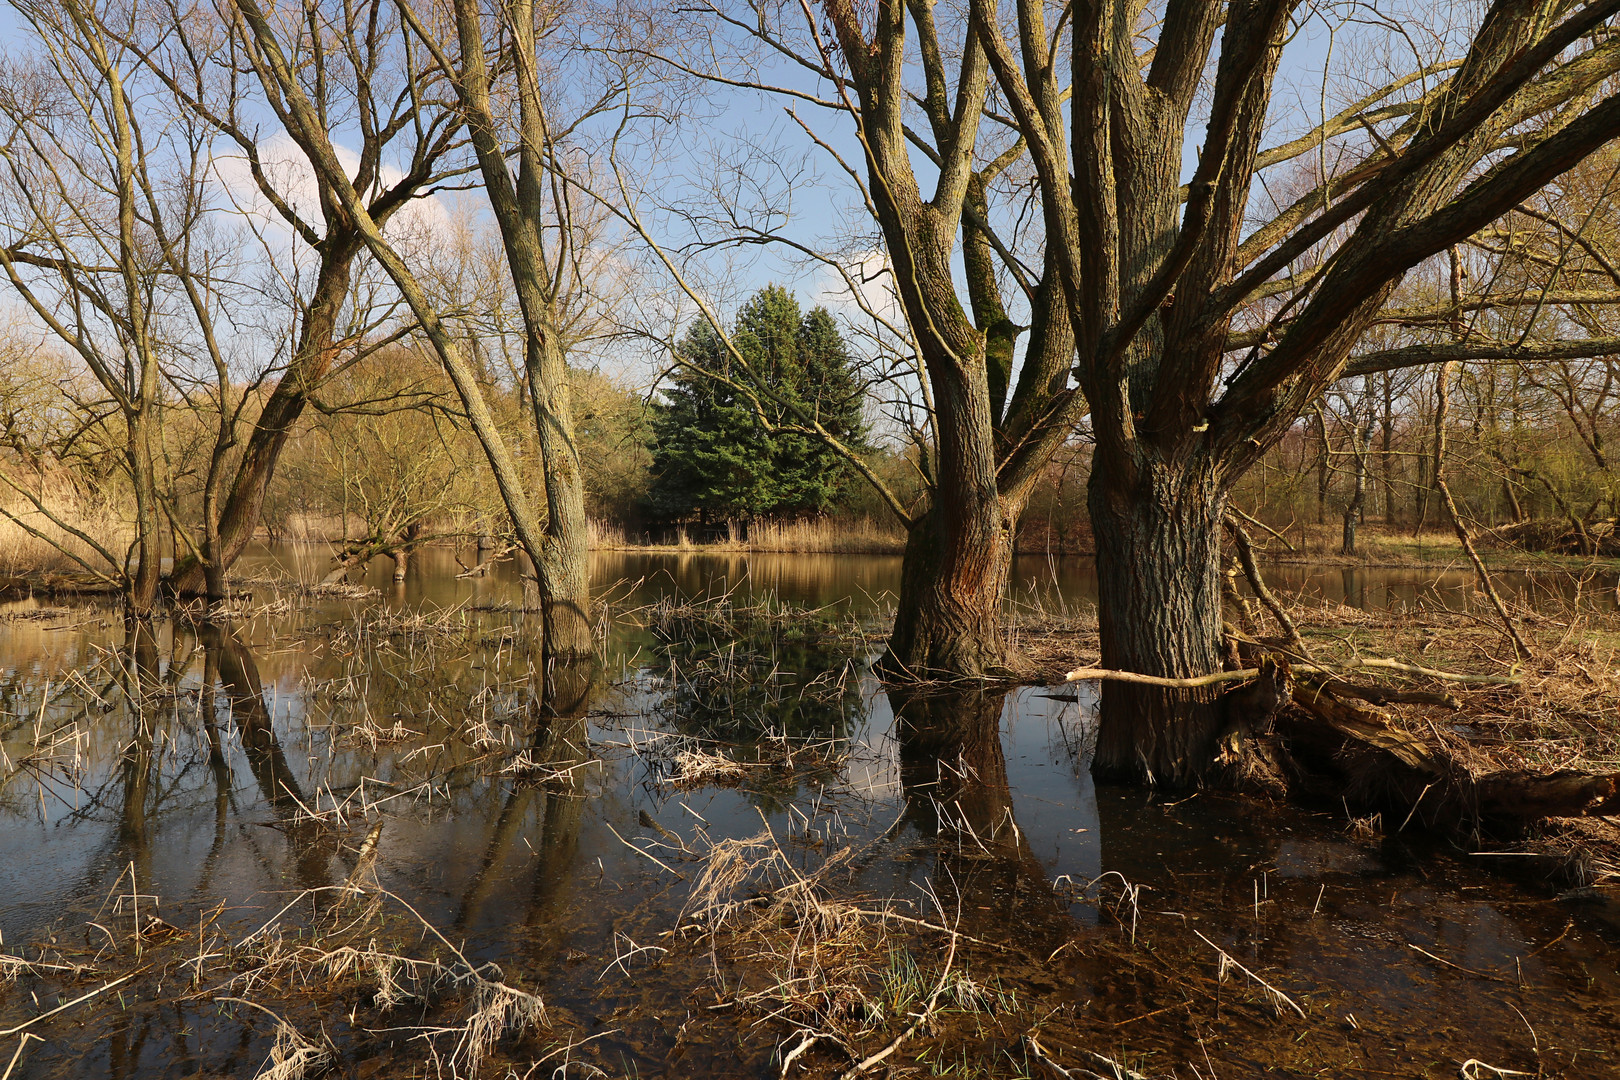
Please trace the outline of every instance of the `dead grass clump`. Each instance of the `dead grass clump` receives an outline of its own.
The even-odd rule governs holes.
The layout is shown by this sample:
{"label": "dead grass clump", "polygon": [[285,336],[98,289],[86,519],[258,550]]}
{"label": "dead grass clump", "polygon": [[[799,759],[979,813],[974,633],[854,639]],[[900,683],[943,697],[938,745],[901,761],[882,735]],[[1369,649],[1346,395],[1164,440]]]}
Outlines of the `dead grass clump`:
{"label": "dead grass clump", "polygon": [[[389,891],[357,881],[359,868],[349,883],[301,892],[251,932],[234,939],[217,925],[224,905],[189,928],[158,936],[139,932],[157,899],[128,885],[130,892],[112,899],[87,925],[89,962],[71,960],[64,930],[51,960],[7,957],[2,966],[8,978],[34,980],[36,994],[49,993],[67,980],[126,971],[78,1001],[87,1002],[113,987],[147,996],[159,986],[177,1007],[212,1002],[226,1009],[226,1016],[263,1014],[274,1020],[274,1040],[258,1080],[298,1080],[324,1070],[336,1056],[358,1050],[347,1041],[365,1042],[367,1029],[405,1033],[416,1046],[411,1060],[432,1059],[443,1077],[468,1078],[479,1075],[505,1037],[546,1028],[549,1020],[541,998],[508,982],[494,965],[477,965],[407,902]],[[335,1045],[327,1033],[328,1019],[339,1006],[348,1019],[346,1046]],[[401,1027],[395,1017],[404,1008],[410,1021]],[[85,1023],[82,1012],[69,1022]]]}
{"label": "dead grass clump", "polygon": [[796,1061],[817,1046],[855,1065],[841,1076],[863,1073],[893,1056],[909,1040],[925,1038],[949,1014],[982,1018],[1011,1017],[1023,1008],[1018,993],[1004,990],[998,980],[975,980],[957,956],[964,943],[979,942],[953,930],[936,895],[928,894],[938,922],[922,918],[916,905],[897,899],[876,900],[838,894],[837,885],[863,859],[863,849],[850,844],[827,851],[825,841],[802,849],[819,853],[814,867],[806,867],[798,845],[783,845],[769,828],[754,837],[697,842],[701,866],[677,931],[708,954],[717,992],[726,1004],[788,1029],[778,1049],[784,1077]]}
{"label": "dead grass clump", "polygon": [[747,772],[746,767],[728,755],[699,748],[678,751],[673,758],[673,771],[668,778],[669,782],[679,787],[689,787],[710,784],[723,784],[742,778]]}

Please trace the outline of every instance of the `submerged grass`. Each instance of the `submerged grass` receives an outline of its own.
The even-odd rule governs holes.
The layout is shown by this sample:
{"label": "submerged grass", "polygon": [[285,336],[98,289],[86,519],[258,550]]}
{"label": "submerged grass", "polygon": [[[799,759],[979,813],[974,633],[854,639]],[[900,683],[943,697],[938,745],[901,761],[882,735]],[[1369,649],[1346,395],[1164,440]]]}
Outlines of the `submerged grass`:
{"label": "submerged grass", "polygon": [[[621,609],[614,617],[637,626],[643,651],[610,709],[561,711],[560,673],[537,662],[521,626],[462,608],[431,612],[366,610],[299,631],[298,650],[308,656],[296,727],[243,669],[225,709],[272,820],[231,824],[276,829],[294,850],[343,867],[332,882],[182,911],[130,868],[98,910],[60,921],[53,936],[0,956],[4,1007],[56,1041],[167,1010],[183,1025],[247,1044],[257,1075],[281,1080],[375,1067],[381,1076],[593,1076],[734,1072],[775,1076],[1200,1077],[1255,1064],[1327,1076],[1342,1062],[1388,1066],[1389,1024],[1363,1035],[1340,1020],[1346,998],[1268,945],[1268,923],[1290,917],[1334,946],[1320,894],[1255,884],[1252,925],[1218,917],[1232,902],[1202,869],[1168,885],[1142,885],[1114,869],[1091,881],[1053,880],[1018,828],[999,752],[976,764],[941,760],[923,777],[892,734],[863,727],[870,628],[840,614],[730,596]],[[177,643],[155,681],[129,682],[129,661],[110,651],[68,683],[0,699],[7,809],[49,798],[135,829],[112,778],[150,765],[161,787],[216,765],[232,734],[185,672]],[[379,878],[378,853],[390,837],[471,803],[494,836],[467,895],[483,890],[528,820],[543,822],[534,893],[578,877],[584,909],[614,946],[580,954],[535,944],[568,935],[552,906],[501,942],[500,969],[471,944],[469,923],[426,914],[443,885],[437,865]],[[1357,615],[1326,609],[1297,618],[1314,654],[1342,659],[1388,646],[1431,666],[1482,667],[1501,659],[1501,632],[1477,614]],[[1612,678],[1619,641],[1582,652],[1598,614],[1588,598],[1530,628],[1547,657],[1521,687],[1458,690],[1519,724],[1544,722],[1545,705],[1519,706],[1515,693],[1572,696],[1583,678]],[[1068,662],[1096,631],[1088,612],[1045,602],[1015,616],[1022,647]],[[629,878],[579,838],[626,821],[613,813],[678,804],[693,818],[679,832],[640,811],[645,836],[624,829],[646,883]],[[646,1040],[640,1059],[578,1058],[581,1045],[631,1028]],[[132,723],[110,748],[94,726],[110,707]],[[881,799],[851,781],[854,762],[890,778]],[[586,787],[609,762],[621,767],[611,793]],[[337,759],[360,760],[359,781],[333,782]],[[1593,733],[1585,761],[1615,750]],[[693,1044],[711,1048],[713,1059],[679,1059]],[[1545,762],[1574,749],[1548,737]],[[222,783],[224,807],[247,786]],[[1613,707],[1603,704],[1589,721],[1600,730]],[[708,791],[729,820],[693,796]],[[44,1009],[91,994],[54,1017]],[[1566,1050],[1545,1049],[1553,1070]]]}

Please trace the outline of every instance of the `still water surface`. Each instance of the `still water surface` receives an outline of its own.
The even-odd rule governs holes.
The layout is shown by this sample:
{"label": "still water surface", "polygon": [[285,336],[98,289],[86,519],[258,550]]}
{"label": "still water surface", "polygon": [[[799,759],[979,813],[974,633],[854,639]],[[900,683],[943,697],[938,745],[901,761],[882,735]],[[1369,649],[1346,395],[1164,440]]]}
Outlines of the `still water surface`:
{"label": "still water surface", "polygon": [[[1206,794],[1169,800],[1093,784],[1086,767],[1091,697],[1063,701],[1038,688],[923,699],[891,695],[832,644],[765,642],[771,671],[744,687],[691,680],[717,661],[692,642],[654,635],[641,619],[611,624],[603,669],[579,685],[555,685],[546,702],[582,762],[565,790],[484,767],[478,739],[436,739],[440,728],[521,725],[543,695],[523,653],[521,618],[497,609],[516,596],[510,565],[485,578],[456,578],[471,552],[420,554],[406,583],[394,587],[379,559],[373,600],[312,603],[214,628],[171,620],[133,637],[113,612],[89,607],[42,612],[30,601],[0,611],[0,928],[6,953],[83,932],[118,895],[133,895],[181,928],[222,904],[221,924],[251,929],[301,890],[339,887],[355,868],[355,848],[305,820],[304,807],[346,806],[384,823],[376,848],[376,878],[458,942],[538,990],[557,1021],[593,1038],[594,1062],[612,1076],[778,1075],[770,1054],[783,1032],[756,1023],[720,1038],[704,1035],[700,964],[613,959],[675,924],[688,888],[620,839],[655,838],[646,821],[687,836],[699,820],[712,838],[792,834],[806,815],[871,848],[849,885],[858,895],[917,898],[948,881],[963,931],[1057,958],[1017,976],[1074,1015],[1072,1032],[1154,1075],[1348,1075],[1454,1076],[1469,1058],[1543,1075],[1620,1076],[1620,916],[1613,901],[1570,898],[1481,869],[1481,858],[1412,836],[1354,840],[1336,818]],[[898,558],[601,553],[594,579],[625,608],[675,597],[762,596],[860,619],[883,609],[898,581]],[[15,1076],[252,1076],[267,1059],[269,1036],[202,1005],[150,1002],[99,1017],[94,1031],[45,1027]],[[838,766],[718,787],[674,788],[656,744],[680,733],[743,738],[750,723],[848,747]],[[1279,570],[1274,583],[1328,600],[1384,607],[1467,602],[1466,574]],[[1193,1016],[1165,972],[1215,973],[1216,955],[1192,929],[1301,1000],[1311,1022],[1284,1025],[1251,1002]],[[1025,559],[1015,569],[1014,602],[1088,604],[1096,581],[1084,561]],[[1107,874],[1139,886],[1140,963],[1086,944],[1124,934],[1120,900],[1083,887]],[[387,613],[448,610],[468,628],[448,650],[423,635],[361,633]],[[317,580],[325,569],[325,549],[282,546],[252,553],[241,572]],[[0,1030],[43,1010],[17,983],[0,989]],[[1574,586],[1547,576],[1505,582],[1528,598]],[[49,731],[74,732],[72,743],[27,761]],[[953,785],[938,762],[966,763],[975,783]],[[962,846],[967,834],[1003,838],[978,852]],[[371,1075],[348,1060],[339,1074]],[[822,692],[794,693],[820,676]]]}

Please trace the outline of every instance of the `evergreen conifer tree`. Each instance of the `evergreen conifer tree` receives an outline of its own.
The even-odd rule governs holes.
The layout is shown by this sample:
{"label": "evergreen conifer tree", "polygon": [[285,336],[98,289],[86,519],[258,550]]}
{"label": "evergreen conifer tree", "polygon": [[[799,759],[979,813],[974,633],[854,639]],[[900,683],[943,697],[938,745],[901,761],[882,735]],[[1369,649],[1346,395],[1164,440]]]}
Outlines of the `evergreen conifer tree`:
{"label": "evergreen conifer tree", "polygon": [[[694,369],[730,377],[737,363],[706,320],[693,324],[678,348],[678,357],[693,366],[677,367],[654,410],[654,486],[649,509],[659,517],[699,517],[706,520],[749,519],[767,515],[800,516],[827,512],[847,493],[855,474],[849,464],[814,435],[794,430],[765,430],[750,401],[721,382]],[[850,446],[864,447],[866,438],[861,389],[848,351],[830,313],[819,306],[805,315],[791,292],[773,284],[759,291],[739,310],[732,337],[738,351],[775,392],[815,416],[826,429]],[[761,399],[773,428],[798,422],[783,405]]]}

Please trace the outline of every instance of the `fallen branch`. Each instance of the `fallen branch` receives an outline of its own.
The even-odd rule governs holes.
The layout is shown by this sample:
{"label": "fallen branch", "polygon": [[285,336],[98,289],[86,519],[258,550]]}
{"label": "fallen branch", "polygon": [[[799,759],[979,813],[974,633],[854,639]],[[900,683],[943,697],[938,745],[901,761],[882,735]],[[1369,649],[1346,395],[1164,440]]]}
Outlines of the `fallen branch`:
{"label": "fallen branch", "polygon": [[1259,674],[1259,669],[1245,669],[1217,672],[1208,675],[1184,678],[1173,678],[1148,675],[1133,672],[1099,668],[1081,668],[1067,672],[1064,683],[1091,680],[1108,680],[1174,689],[1193,689],[1221,683],[1246,680]]}
{"label": "fallen branch", "polygon": [[[1428,678],[1449,682],[1507,686],[1520,685],[1522,676],[1497,676],[1447,672],[1388,659],[1372,658],[1355,658],[1335,667],[1300,662],[1293,665],[1293,671],[1336,677],[1346,670],[1369,669],[1388,671],[1407,676]],[[1259,674],[1258,668],[1217,672],[1206,675],[1182,678],[1163,677],[1106,668],[1080,668],[1067,672],[1064,683],[1092,680],[1116,681],[1174,689],[1193,689],[1221,683],[1246,680]],[[1392,696],[1386,700],[1401,700]]]}
{"label": "fallen branch", "polygon": [[1266,585],[1257,565],[1249,536],[1235,517],[1227,516],[1224,522],[1234,541],[1240,565],[1251,588],[1282,629],[1288,646],[1309,656],[1298,630],[1281,603]]}
{"label": "fallen branch", "polygon": [[[1340,671],[1363,669],[1387,670],[1404,675],[1434,679],[1440,681],[1469,684],[1508,686],[1521,685],[1522,675],[1498,676],[1447,672],[1389,659],[1371,658],[1355,658],[1338,665]],[[1296,665],[1294,670],[1313,672],[1330,675],[1337,674],[1333,669],[1316,665]]]}
{"label": "fallen branch", "polygon": [[1462,710],[1462,701],[1450,694],[1419,690],[1407,690],[1350,682],[1342,678],[1331,676],[1310,685],[1314,690],[1330,692],[1341,697],[1352,697],[1377,705],[1396,703],[1440,706],[1455,711]]}

